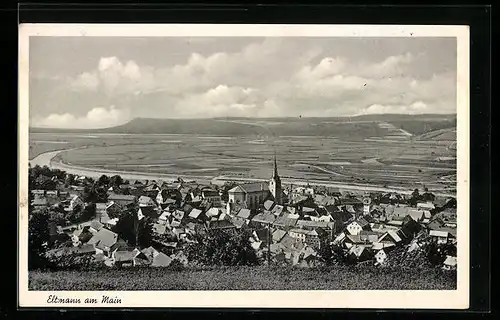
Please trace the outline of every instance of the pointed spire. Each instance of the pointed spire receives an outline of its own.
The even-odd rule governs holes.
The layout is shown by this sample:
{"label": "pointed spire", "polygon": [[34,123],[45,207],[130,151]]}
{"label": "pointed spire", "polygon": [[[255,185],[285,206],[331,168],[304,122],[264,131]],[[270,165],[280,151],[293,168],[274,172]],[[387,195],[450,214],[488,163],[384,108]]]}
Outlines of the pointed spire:
{"label": "pointed spire", "polygon": [[274,166],[273,177],[277,177],[278,175],[277,163],[276,156],[276,150],[274,150]]}

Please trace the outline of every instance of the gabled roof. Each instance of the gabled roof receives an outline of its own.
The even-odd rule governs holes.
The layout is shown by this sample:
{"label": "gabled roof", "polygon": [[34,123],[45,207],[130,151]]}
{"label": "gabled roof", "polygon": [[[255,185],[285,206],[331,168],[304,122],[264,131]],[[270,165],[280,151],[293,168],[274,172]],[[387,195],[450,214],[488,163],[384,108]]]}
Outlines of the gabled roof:
{"label": "gabled roof", "polygon": [[143,196],[140,196],[138,200],[139,204],[146,205],[154,204],[154,203],[151,197],[142,195]]}
{"label": "gabled roof", "polygon": [[139,250],[135,249],[133,250],[116,251],[114,254],[114,257],[116,262],[125,262],[132,261],[141,253]]}
{"label": "gabled roof", "polygon": [[209,228],[212,229],[222,229],[235,228],[236,226],[229,221],[227,220],[219,220],[215,221],[210,221],[209,224]]}
{"label": "gabled roof", "polygon": [[269,189],[268,185],[265,183],[260,183],[256,182],[258,183],[254,183],[242,184],[237,186],[233,188],[228,191],[230,193],[250,193],[262,191],[268,191]]}
{"label": "gabled roof", "polygon": [[278,242],[282,240],[283,238],[287,233],[286,231],[280,229],[276,229],[272,234],[272,239],[274,242]]}
{"label": "gabled roof", "polygon": [[193,209],[192,209],[188,216],[191,218],[197,219],[201,214],[203,212],[200,210],[195,208]]}
{"label": "gabled roof", "polygon": [[244,208],[240,209],[237,215],[238,217],[242,218],[247,219],[249,218],[251,214],[251,210],[249,209]]}
{"label": "gabled roof", "polygon": [[274,202],[271,200],[266,200],[263,205],[266,211],[267,210],[272,210],[270,209],[274,206]]}
{"label": "gabled roof", "polygon": [[96,246],[97,248],[102,249],[108,249],[116,243],[118,239],[118,235],[115,233],[105,228],[102,228],[87,242]]}
{"label": "gabled roof", "polygon": [[298,220],[297,222],[297,226],[301,226],[311,228],[332,228],[334,223],[334,222],[321,221],[321,220],[316,221],[302,220]]}
{"label": "gabled roof", "polygon": [[252,221],[262,223],[272,223],[276,220],[276,216],[272,214],[263,212],[258,214],[252,218]]}
{"label": "gabled roof", "polygon": [[279,216],[273,223],[273,225],[287,227],[292,227],[296,225],[297,221],[297,219],[290,218],[286,216]]}
{"label": "gabled roof", "polygon": [[424,215],[424,211],[420,210],[410,209],[408,212],[408,214],[412,219],[416,221],[420,221],[423,217]]}
{"label": "gabled roof", "polygon": [[310,236],[318,236],[318,232],[317,234],[316,230],[312,230],[300,229],[297,228],[289,230],[289,233],[295,233],[304,234]]}
{"label": "gabled roof", "polygon": [[438,230],[431,230],[429,233],[430,236],[443,237],[448,237],[449,234],[448,231]]}
{"label": "gabled roof", "polygon": [[207,209],[206,216],[209,217],[216,217],[220,215],[220,212],[223,210],[220,208],[213,207],[208,210]]}
{"label": "gabled roof", "polygon": [[125,195],[112,193],[108,195],[108,200],[111,201],[117,201],[134,202],[136,198],[136,197],[132,195]]}
{"label": "gabled roof", "polygon": [[151,266],[156,267],[164,267],[169,266],[173,259],[161,252],[160,252],[155,256],[154,257]]}
{"label": "gabled roof", "polygon": [[271,213],[272,213],[277,216],[281,215],[282,212],[284,208],[282,205],[275,205],[271,211]]}
{"label": "gabled roof", "polygon": [[155,224],[153,224],[153,229],[152,227],[154,233],[161,235],[165,234],[167,229],[167,225],[162,223],[163,224],[157,223]]}
{"label": "gabled roof", "polygon": [[350,248],[349,253],[354,255],[359,258],[364,252],[366,248],[363,246],[358,245],[354,245]]}
{"label": "gabled roof", "polygon": [[386,233],[379,238],[379,241],[382,241],[388,237],[388,236],[393,239],[393,241],[397,243],[401,241],[402,241],[401,237],[398,235],[396,231],[392,230],[388,230]]}
{"label": "gabled roof", "polygon": [[91,222],[90,227],[96,230],[97,231],[99,231],[103,226],[103,224],[96,220],[95,220]]}

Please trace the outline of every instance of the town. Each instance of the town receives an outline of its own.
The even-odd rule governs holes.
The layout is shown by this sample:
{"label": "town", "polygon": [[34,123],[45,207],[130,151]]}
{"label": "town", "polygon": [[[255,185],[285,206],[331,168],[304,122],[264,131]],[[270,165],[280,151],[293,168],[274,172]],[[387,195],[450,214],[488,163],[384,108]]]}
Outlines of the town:
{"label": "town", "polygon": [[[456,198],[438,198],[427,189],[415,190],[411,195],[377,192],[354,192],[327,187],[282,185],[275,156],[270,169],[269,183],[258,182],[240,184],[227,182],[223,185],[202,185],[179,178],[175,182],[123,180],[120,176],[101,176],[98,180],[44,167],[30,167],[30,267],[35,269],[38,260],[54,261],[60,267],[65,265],[96,264],[109,268],[186,266],[192,264],[268,264],[307,267],[334,263],[353,264],[370,264],[375,266],[408,265],[418,266],[427,263],[446,270],[454,270],[457,264],[456,253]],[[214,246],[227,247],[226,251],[220,254]]]}

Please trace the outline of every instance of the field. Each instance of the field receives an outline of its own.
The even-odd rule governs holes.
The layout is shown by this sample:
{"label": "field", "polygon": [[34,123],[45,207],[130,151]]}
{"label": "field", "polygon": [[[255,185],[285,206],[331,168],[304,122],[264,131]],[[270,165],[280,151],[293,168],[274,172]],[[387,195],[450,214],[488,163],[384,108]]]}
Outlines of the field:
{"label": "field", "polygon": [[218,267],[206,269],[190,269],[179,271],[156,269],[117,269],[80,272],[81,271],[29,271],[29,290],[43,291],[62,290],[163,290],[456,290],[456,273],[438,270],[414,270],[382,269],[370,267],[336,267],[325,270],[278,268],[269,269],[265,267]]}
{"label": "field", "polygon": [[[431,190],[453,193],[455,188],[456,151],[449,148],[450,141],[413,141],[402,133],[397,140],[392,132],[390,136],[372,137],[361,140],[350,140],[331,137],[287,136],[277,137],[217,137],[194,135],[156,135],[134,134],[124,135],[92,134],[84,135],[66,134],[32,133],[30,137],[31,157],[50,150],[73,149],[60,153],[59,160],[66,165],[110,170],[170,174],[188,177],[230,177],[268,179],[271,174],[273,156],[276,149],[280,175],[285,179],[318,180],[327,182],[348,183],[363,183],[383,186],[406,187],[410,188],[426,186]],[[83,146],[87,148],[74,149]]]}

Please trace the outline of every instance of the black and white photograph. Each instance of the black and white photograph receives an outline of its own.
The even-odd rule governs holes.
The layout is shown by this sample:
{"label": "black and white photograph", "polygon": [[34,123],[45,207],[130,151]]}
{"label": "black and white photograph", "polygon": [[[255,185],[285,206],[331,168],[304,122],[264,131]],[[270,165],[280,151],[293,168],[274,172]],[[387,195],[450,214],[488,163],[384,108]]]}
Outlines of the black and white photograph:
{"label": "black and white photograph", "polygon": [[459,26],[340,26],[221,25],[109,26],[21,25],[20,96],[20,193],[25,201],[19,219],[20,287],[26,306],[78,307],[273,306],[310,305],[328,307],[364,307],[405,306],[467,308],[468,299],[468,28]]}

